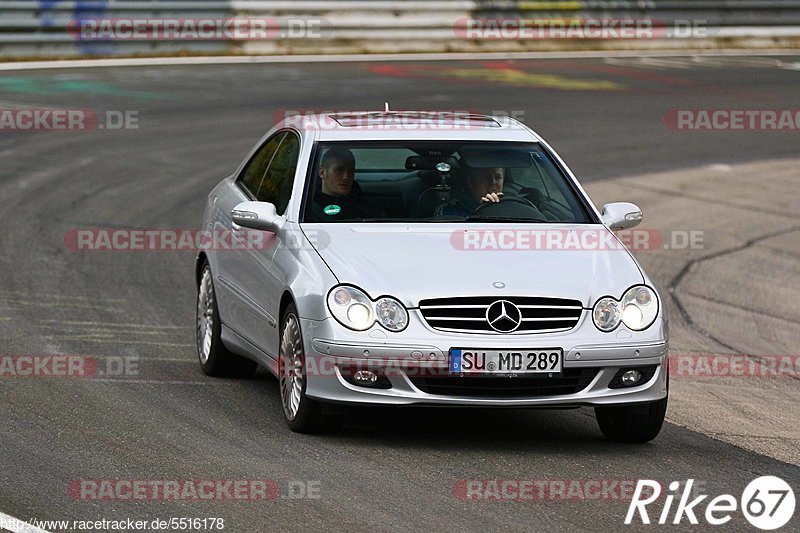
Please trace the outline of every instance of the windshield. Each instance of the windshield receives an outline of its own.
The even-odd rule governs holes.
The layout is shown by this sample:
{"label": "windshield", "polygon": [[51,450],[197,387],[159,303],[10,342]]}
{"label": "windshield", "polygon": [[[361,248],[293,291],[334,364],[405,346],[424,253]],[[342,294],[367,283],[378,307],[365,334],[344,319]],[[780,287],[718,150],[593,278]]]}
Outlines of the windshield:
{"label": "windshield", "polygon": [[339,142],[319,143],[310,177],[304,208],[304,222],[475,222],[586,223],[593,222],[577,194],[546,151],[537,143],[501,142]]}

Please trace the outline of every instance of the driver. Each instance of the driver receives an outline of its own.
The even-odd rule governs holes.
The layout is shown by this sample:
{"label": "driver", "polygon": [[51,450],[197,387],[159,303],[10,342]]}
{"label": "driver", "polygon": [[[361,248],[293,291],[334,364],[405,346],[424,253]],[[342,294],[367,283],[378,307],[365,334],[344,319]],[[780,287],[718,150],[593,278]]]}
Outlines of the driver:
{"label": "driver", "polygon": [[505,169],[501,167],[493,168],[478,168],[471,171],[467,178],[465,188],[453,194],[450,200],[439,205],[434,212],[434,216],[469,216],[483,203],[495,203],[500,202],[505,176]]}

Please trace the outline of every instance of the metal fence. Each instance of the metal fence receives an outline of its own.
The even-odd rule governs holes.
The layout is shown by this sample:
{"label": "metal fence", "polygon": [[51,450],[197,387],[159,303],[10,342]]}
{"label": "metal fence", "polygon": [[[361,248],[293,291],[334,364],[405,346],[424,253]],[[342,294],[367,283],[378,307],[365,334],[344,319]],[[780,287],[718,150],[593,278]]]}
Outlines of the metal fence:
{"label": "metal fence", "polygon": [[[240,54],[505,50],[537,50],[559,48],[707,47],[753,43],[774,46],[794,46],[800,39],[800,0],[629,0],[462,0],[442,1],[392,0],[325,0],[263,1],[247,0],[151,1],[80,0],[0,1],[0,56],[4,58],[225,53]],[[474,20],[527,22],[537,24],[559,21],[649,21],[661,29],[693,27],[694,33],[659,31],[654,38],[611,39],[549,33],[532,36],[519,32],[491,34],[491,24],[483,33],[464,31],[464,25]],[[246,19],[259,21],[237,34],[225,31],[225,24]],[[216,31],[196,29],[201,24],[217,24]],[[167,21],[180,26],[183,31],[170,33]]]}

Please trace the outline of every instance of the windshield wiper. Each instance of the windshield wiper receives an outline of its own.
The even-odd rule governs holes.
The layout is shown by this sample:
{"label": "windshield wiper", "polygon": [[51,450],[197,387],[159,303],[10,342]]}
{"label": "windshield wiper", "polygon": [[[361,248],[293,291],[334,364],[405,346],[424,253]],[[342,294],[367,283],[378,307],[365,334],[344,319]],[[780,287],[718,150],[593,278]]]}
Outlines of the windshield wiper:
{"label": "windshield wiper", "polygon": [[370,218],[354,219],[346,221],[348,222],[394,222],[407,223],[428,222],[429,220],[424,219],[402,218],[381,217],[379,218]]}
{"label": "windshield wiper", "polygon": [[379,222],[394,223],[442,223],[465,222],[505,222],[528,223],[549,223],[553,221],[527,217],[502,217],[490,216],[472,215],[465,218],[452,216],[433,218],[397,218],[388,217],[384,218],[380,217],[343,220],[340,222],[381,223]]}
{"label": "windshield wiper", "polygon": [[471,215],[466,217],[465,221],[470,222],[507,222],[530,223],[551,223],[554,221],[530,217],[505,217],[493,216]]}

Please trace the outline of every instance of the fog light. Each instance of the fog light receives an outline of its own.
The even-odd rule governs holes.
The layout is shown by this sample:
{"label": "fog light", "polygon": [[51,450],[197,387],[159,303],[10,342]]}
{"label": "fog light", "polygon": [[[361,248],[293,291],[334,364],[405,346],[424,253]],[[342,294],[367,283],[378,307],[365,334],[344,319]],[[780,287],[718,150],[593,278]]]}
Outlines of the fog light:
{"label": "fog light", "polygon": [[636,369],[632,370],[629,370],[623,373],[620,379],[623,385],[628,386],[634,385],[640,381],[643,375],[641,371]]}
{"label": "fog light", "polygon": [[377,382],[378,378],[377,374],[372,371],[368,370],[357,370],[353,375],[353,379],[360,385],[371,385]]}
{"label": "fog light", "polygon": [[658,365],[649,365],[630,368],[631,367],[618,369],[613,378],[609,383],[608,387],[611,389],[618,389],[641,385],[650,381],[653,377],[658,369]]}

